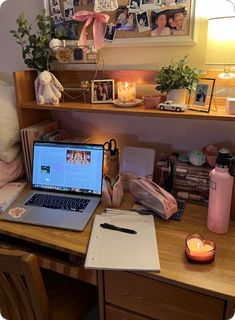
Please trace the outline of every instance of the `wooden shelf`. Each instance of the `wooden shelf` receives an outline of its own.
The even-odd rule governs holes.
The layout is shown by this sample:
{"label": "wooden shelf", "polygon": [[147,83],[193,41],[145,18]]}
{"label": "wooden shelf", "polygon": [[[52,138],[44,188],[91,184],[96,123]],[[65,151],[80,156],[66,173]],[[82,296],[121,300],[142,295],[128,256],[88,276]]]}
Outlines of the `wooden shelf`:
{"label": "wooden shelf", "polygon": [[225,107],[218,107],[218,111],[210,111],[210,113],[191,111],[193,110],[187,110],[184,112],[176,112],[162,111],[154,109],[145,109],[143,105],[138,106],[129,108],[123,108],[117,107],[112,104],[99,104],[67,102],[61,103],[58,105],[39,105],[32,101],[33,102],[20,103],[20,109],[41,110],[74,111],[96,113],[100,113],[125,115],[140,116],[149,117],[182,118],[199,119],[203,120],[234,121],[235,119],[235,115],[230,115],[226,113]]}

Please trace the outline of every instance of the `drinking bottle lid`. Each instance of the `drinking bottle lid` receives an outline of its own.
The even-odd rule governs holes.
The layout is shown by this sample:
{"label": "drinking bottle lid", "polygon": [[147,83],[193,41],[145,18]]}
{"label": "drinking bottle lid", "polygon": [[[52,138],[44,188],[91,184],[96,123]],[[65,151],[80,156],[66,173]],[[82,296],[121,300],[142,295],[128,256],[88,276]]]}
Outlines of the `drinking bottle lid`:
{"label": "drinking bottle lid", "polygon": [[216,163],[217,165],[225,167],[229,167],[230,165],[230,151],[228,149],[224,148],[223,148],[221,149],[220,149],[217,156]]}

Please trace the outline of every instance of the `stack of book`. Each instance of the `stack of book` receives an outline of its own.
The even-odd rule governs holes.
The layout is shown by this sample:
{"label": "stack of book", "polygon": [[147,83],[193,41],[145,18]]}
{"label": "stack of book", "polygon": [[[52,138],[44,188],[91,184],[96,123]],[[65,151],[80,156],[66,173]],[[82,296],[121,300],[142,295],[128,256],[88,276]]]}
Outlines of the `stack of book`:
{"label": "stack of book", "polygon": [[25,168],[28,181],[31,181],[32,173],[33,151],[33,147],[34,141],[40,141],[38,140],[47,141],[64,141],[80,143],[85,143],[89,142],[90,137],[86,137],[78,136],[77,134],[69,132],[67,130],[59,128],[59,121],[46,120],[46,121],[41,122],[21,130],[21,136],[23,152],[24,156]]}

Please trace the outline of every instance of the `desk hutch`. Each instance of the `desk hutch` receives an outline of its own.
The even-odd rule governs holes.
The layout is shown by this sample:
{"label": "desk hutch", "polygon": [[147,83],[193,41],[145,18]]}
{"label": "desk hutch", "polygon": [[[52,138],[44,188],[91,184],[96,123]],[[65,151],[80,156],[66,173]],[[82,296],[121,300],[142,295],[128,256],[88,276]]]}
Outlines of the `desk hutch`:
{"label": "desk hutch", "polygon": [[[209,232],[206,227],[207,208],[196,205],[187,204],[182,221],[163,221],[157,218],[156,223],[157,236],[161,269],[161,273],[141,272],[97,271],[97,277],[93,277],[95,272],[81,270],[80,278],[98,285],[101,320],[149,320],[153,319],[164,320],[219,320],[231,318],[234,312],[235,298],[235,222],[231,222],[230,231],[225,235],[219,235]],[[146,109],[142,106],[132,109],[125,109],[113,108],[111,104],[105,104],[99,105],[87,103],[63,102],[58,106],[46,105],[38,106],[35,101],[33,83],[36,73],[29,71],[15,72],[15,80],[20,126],[22,128],[43,120],[50,118],[50,110],[58,110],[97,113],[136,115],[148,117],[176,117],[215,120],[235,121],[235,116],[226,114],[225,110],[221,108],[208,114],[189,111],[182,113],[164,112]],[[92,223],[92,219],[82,233],[4,222],[0,222],[0,233],[17,239],[22,239],[30,243],[36,243],[47,248],[53,248],[60,251],[84,257],[86,253]],[[217,246],[215,262],[208,265],[199,265],[187,263],[184,253],[184,240],[189,233],[200,233],[215,242]],[[96,78],[136,81],[147,83],[154,83],[155,73],[150,71],[105,71]],[[88,72],[64,71],[63,76],[63,83],[79,80],[91,80],[92,75]],[[126,194],[122,208],[126,209],[131,207],[132,199]],[[95,213],[101,212],[103,208],[99,206]],[[61,73],[56,74],[60,81]]]}

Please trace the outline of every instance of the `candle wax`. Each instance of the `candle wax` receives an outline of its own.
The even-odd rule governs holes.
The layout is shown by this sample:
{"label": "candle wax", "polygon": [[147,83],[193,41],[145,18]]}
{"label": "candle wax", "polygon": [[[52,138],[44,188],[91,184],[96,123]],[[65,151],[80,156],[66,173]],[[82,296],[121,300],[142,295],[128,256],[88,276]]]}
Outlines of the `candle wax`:
{"label": "candle wax", "polygon": [[187,239],[187,244],[190,251],[190,254],[197,255],[202,255],[206,253],[209,253],[214,249],[212,245],[204,243],[203,242],[203,241],[197,238],[192,238],[188,240]]}

